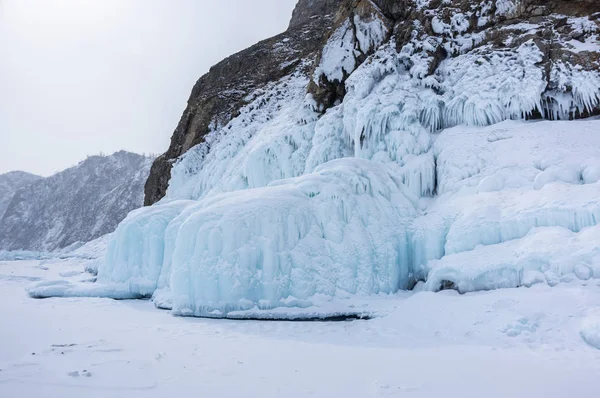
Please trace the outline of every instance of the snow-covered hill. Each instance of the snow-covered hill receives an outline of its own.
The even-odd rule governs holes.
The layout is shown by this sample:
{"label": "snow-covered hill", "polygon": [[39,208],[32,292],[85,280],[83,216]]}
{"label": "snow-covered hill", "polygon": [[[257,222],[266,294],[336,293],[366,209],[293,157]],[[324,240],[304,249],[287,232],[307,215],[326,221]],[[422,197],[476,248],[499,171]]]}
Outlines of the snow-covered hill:
{"label": "snow-covered hill", "polygon": [[[157,305],[181,315],[245,317],[298,312],[319,313],[317,306],[338,313],[363,313],[351,298],[394,293],[401,289],[456,290],[462,292],[600,277],[600,259],[597,245],[600,214],[600,120],[589,117],[600,113],[600,3],[588,0],[543,2],[535,0],[438,1],[416,0],[341,0],[330,27],[327,38],[316,55],[303,57],[286,73],[246,94],[239,109],[216,115],[213,123],[194,123],[207,117],[206,108],[197,108],[204,84],[197,85],[167,155],[184,152],[171,169],[155,168],[149,181],[169,181],[164,198],[153,206],[134,211],[119,225],[108,245],[107,256],[98,271],[97,285],[46,284],[30,289],[32,297],[103,295],[121,298],[153,297]],[[285,34],[268,51],[294,53]],[[189,149],[181,142],[198,143]]]}
{"label": "snow-covered hill", "polygon": [[15,171],[0,175],[0,220],[2,217],[14,195],[20,188],[39,180],[43,178],[43,177],[20,171]]}
{"label": "snow-covered hill", "polygon": [[109,156],[91,156],[76,166],[44,179],[39,180],[21,188],[13,196],[4,215],[0,220],[0,250],[17,250],[21,249],[41,251],[48,251],[66,247],[77,242],[87,242],[113,231],[120,221],[132,210],[141,206],[143,202],[143,185],[148,175],[151,159],[140,155],[121,151]]}

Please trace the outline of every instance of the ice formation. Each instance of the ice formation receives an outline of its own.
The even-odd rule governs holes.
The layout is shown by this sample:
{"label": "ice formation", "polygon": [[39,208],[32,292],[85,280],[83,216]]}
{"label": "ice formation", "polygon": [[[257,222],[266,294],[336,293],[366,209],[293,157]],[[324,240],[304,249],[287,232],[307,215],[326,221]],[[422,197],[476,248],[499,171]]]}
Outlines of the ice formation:
{"label": "ice formation", "polygon": [[[224,316],[236,311],[311,306],[317,297],[337,298],[352,295],[390,294],[424,280],[426,290],[453,288],[462,292],[547,283],[551,285],[570,278],[587,279],[600,276],[599,228],[600,212],[600,120],[567,121],[575,116],[592,113],[600,102],[600,73],[557,61],[548,72],[539,66],[544,54],[537,40],[526,35],[542,26],[534,23],[510,24],[497,28],[526,33],[519,44],[499,49],[484,40],[492,19],[516,13],[515,1],[482,2],[476,13],[480,32],[468,30],[475,14],[451,13],[449,18],[431,14],[432,36],[415,20],[409,42],[398,50],[384,20],[358,18],[339,24],[325,46],[313,77],[297,72],[256,91],[246,99],[247,105],[226,126],[211,131],[204,142],[191,149],[175,163],[166,197],[156,205],[132,212],[113,235],[95,287],[48,285],[31,288],[30,294],[36,297],[59,295],[103,295],[119,297],[153,297],[156,304],[181,315]],[[305,86],[323,77],[330,82],[344,80],[345,95],[342,101],[323,112]],[[566,24],[593,33],[596,25],[585,18],[570,18]],[[451,55],[437,63],[433,54],[440,51]],[[554,121],[524,121],[535,116]],[[418,1],[421,10],[430,3]]]}
{"label": "ice formation", "polygon": [[[390,170],[384,165],[360,159],[342,159],[322,165],[312,174],[289,180],[281,180],[262,188],[212,196],[201,201],[174,201],[133,212],[115,233],[115,238],[109,245],[105,265],[98,271],[98,283],[108,286],[121,298],[127,296],[122,287],[126,285],[132,297],[151,296],[158,288],[157,299],[164,303],[170,295],[174,313],[185,315],[208,315],[244,309],[289,306],[309,306],[311,297],[318,295],[389,293],[408,287],[409,265],[406,228],[415,216],[414,206],[402,193],[402,184],[393,178]],[[41,296],[48,292],[54,293],[55,285],[38,287],[34,295]],[[80,295],[80,289],[70,286],[67,294]]]}
{"label": "ice formation", "polygon": [[600,350],[600,315],[596,315],[595,317],[590,317],[584,320],[581,330],[581,334],[583,339],[591,346]]}

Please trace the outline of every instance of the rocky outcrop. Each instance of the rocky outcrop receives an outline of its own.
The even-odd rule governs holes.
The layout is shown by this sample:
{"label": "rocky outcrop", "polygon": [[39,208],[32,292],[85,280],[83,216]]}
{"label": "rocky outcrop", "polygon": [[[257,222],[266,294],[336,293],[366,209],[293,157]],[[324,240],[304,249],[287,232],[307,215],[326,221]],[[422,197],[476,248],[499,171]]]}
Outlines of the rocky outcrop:
{"label": "rocky outcrop", "polygon": [[180,121],[172,136],[170,146],[166,152],[155,160],[145,187],[145,205],[150,205],[161,199],[165,195],[173,162],[193,146],[202,142],[207,134],[226,125],[248,101],[247,96],[254,91],[296,71],[300,71],[305,74],[309,73],[332,24],[333,16],[341,0],[302,0],[297,6],[288,30],[282,34],[260,42],[249,48],[227,58],[214,66],[196,82]]}
{"label": "rocky outcrop", "polygon": [[312,19],[316,19],[325,16],[329,18],[333,16],[338,10],[342,0],[299,0],[293,12],[288,29],[292,29],[310,23]]}
{"label": "rocky outcrop", "polygon": [[113,231],[130,211],[141,206],[143,202],[143,185],[147,178],[152,158],[122,151],[109,156],[91,156],[76,166],[46,178],[35,181],[19,189],[12,198],[4,215],[0,220],[0,250],[16,250],[20,249],[42,251],[49,251],[68,246],[76,242],[87,242]]}
{"label": "rocky outcrop", "polygon": [[0,175],[0,220],[2,217],[14,195],[19,189],[34,182],[42,179],[43,177],[20,171],[14,171]]}
{"label": "rocky outcrop", "polygon": [[[425,71],[419,70],[422,79],[435,74],[441,61],[480,49],[482,55],[515,49],[531,39],[544,55],[538,64],[545,72],[548,81],[547,92],[564,91],[552,70],[558,64],[594,71],[599,69],[600,54],[590,42],[596,41],[600,17],[600,3],[592,0],[488,0],[476,2],[461,0],[444,1],[438,0],[419,1],[409,0],[354,0],[346,3],[339,14],[330,41],[319,57],[327,57],[328,45],[334,48],[347,47],[352,58],[351,67],[332,79],[326,71],[317,72],[315,79],[308,88],[323,110],[341,102],[345,93],[345,80],[373,51],[388,39],[375,43],[365,51],[355,35],[359,21],[364,25],[379,20],[387,36],[392,39],[398,52],[413,55],[422,51],[421,59],[427,63]],[[573,118],[588,116],[598,110],[580,109],[567,113]],[[535,109],[537,116],[552,117],[552,106],[545,109]],[[335,59],[333,63],[344,65],[343,59]]]}
{"label": "rocky outcrop", "polygon": [[[169,149],[155,161],[145,188],[145,204],[150,205],[164,197],[171,178],[173,163],[195,145],[203,143],[202,151],[195,155],[201,159],[222,136],[239,133],[231,123],[253,101],[252,109],[262,106],[255,93],[296,73],[306,77],[307,105],[315,109],[317,118],[344,102],[349,90],[353,92],[351,101],[358,109],[363,95],[384,79],[393,75],[403,77],[389,86],[388,90],[405,90],[405,94],[389,105],[402,114],[403,123],[415,120],[432,132],[458,124],[491,124],[510,118],[574,119],[599,113],[600,57],[598,38],[600,31],[600,2],[593,0],[484,0],[476,2],[463,0],[300,0],[295,10],[287,31],[228,58],[216,65],[196,83],[180,122],[173,135]],[[368,138],[368,132],[362,131],[353,140],[359,150]],[[355,125],[344,122],[345,134],[352,135],[348,128]],[[242,181],[239,187],[251,187],[255,185]],[[210,133],[215,133],[213,142],[205,140]],[[344,149],[335,156],[340,156],[350,149]],[[344,140],[339,136],[327,139]]]}

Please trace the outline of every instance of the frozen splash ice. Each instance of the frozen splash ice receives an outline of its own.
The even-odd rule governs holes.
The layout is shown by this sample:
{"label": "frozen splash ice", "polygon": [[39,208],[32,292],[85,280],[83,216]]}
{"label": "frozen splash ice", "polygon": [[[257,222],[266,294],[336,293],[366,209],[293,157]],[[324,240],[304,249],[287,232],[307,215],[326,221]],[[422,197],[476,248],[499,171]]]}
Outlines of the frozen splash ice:
{"label": "frozen splash ice", "polygon": [[[597,149],[600,145],[600,120],[568,122],[505,122],[487,127],[457,127],[441,132],[427,153],[408,158],[405,165],[350,157],[328,162],[302,177],[274,181],[266,187],[211,195],[199,200],[166,201],[131,213],[113,235],[104,263],[100,266],[97,283],[86,287],[61,284],[39,286],[29,291],[33,297],[103,295],[116,298],[154,297],[156,305],[182,315],[225,316],[233,311],[266,311],[276,308],[310,308],[323,297],[336,298],[392,293],[412,286],[418,279],[427,280],[423,288],[434,291],[451,286],[461,292],[533,285],[537,283],[555,284],[565,280],[584,280],[600,277],[598,242],[600,210]],[[421,199],[406,173],[410,164],[430,156],[438,195]],[[548,172],[557,168],[581,177],[567,180],[562,175]]]}
{"label": "frozen splash ice", "polygon": [[[89,293],[96,296],[104,284],[108,296],[115,291],[116,298],[149,296],[158,289],[161,303],[171,302],[174,314],[208,316],[255,308],[298,307],[310,306],[312,297],[387,294],[409,287],[411,280],[406,231],[416,212],[411,201],[405,197],[403,184],[394,178],[390,169],[382,164],[360,159],[340,159],[319,167],[314,173],[293,179],[277,181],[266,187],[211,196],[199,201],[173,201],[134,211],[119,227],[109,245],[105,263],[99,268],[97,284],[89,288]],[[29,290],[32,296],[56,295],[56,285],[39,287]],[[85,288],[68,285],[60,295],[85,295]]]}

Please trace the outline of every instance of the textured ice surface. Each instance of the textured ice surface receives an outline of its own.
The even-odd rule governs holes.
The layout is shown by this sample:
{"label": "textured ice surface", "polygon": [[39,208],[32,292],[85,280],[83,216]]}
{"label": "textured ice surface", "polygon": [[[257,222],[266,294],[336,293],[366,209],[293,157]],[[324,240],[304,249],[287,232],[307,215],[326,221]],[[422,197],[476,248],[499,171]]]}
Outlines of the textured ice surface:
{"label": "textured ice surface", "polygon": [[344,159],[324,165],[311,174],[291,180],[276,181],[265,188],[238,192],[208,198],[193,206],[178,229],[171,261],[170,287],[173,295],[173,311],[180,314],[200,315],[216,310],[224,312],[239,309],[311,305],[310,298],[317,295],[392,293],[409,285],[409,270],[406,229],[414,215],[413,205],[403,196],[401,184],[394,180],[385,166],[360,159]]}
{"label": "textured ice surface", "polygon": [[[166,200],[152,207],[136,210],[120,225],[110,241],[107,256],[99,268],[97,285],[45,285],[29,290],[32,297],[103,295],[117,298],[154,297],[156,305],[183,315],[224,316],[230,314],[257,314],[273,308],[309,308],[319,303],[317,298],[390,293],[412,286],[418,279],[427,281],[420,289],[435,290],[451,287],[463,292],[547,283],[552,285],[573,279],[585,280],[600,277],[600,231],[599,162],[596,148],[600,147],[600,119],[571,122],[526,122],[508,121],[488,127],[454,127],[428,139],[422,154],[410,156],[404,164],[351,158],[329,161],[302,177],[274,181],[266,187],[205,196],[202,200]],[[422,188],[430,178],[435,186],[436,196],[430,198]],[[420,179],[420,189],[415,189],[414,178]]]}
{"label": "textured ice surface", "polygon": [[[452,282],[465,291],[524,285],[534,271],[543,274],[549,270],[559,276],[572,273],[580,254],[582,264],[592,270],[598,268],[598,252],[593,242],[597,240],[597,225],[600,219],[600,208],[598,174],[599,159],[595,149],[600,145],[599,120],[572,122],[517,122],[509,121],[487,127],[457,127],[443,131],[437,138],[434,147],[437,169],[437,197],[427,205],[426,213],[416,219],[412,225],[411,242],[415,272],[423,279],[428,279],[428,287],[436,291],[444,280]],[[560,227],[533,231],[541,227]],[[543,244],[545,238],[551,243]]]}
{"label": "textured ice surface", "polygon": [[[267,187],[211,196],[199,201],[174,201],[134,211],[119,227],[109,245],[105,263],[98,269],[98,283],[90,288],[90,295],[97,296],[102,284],[108,296],[127,297],[122,288],[127,285],[130,297],[149,296],[158,289],[157,300],[164,306],[171,306],[176,314],[212,316],[216,312],[225,315],[230,311],[282,307],[310,307],[314,296],[339,296],[390,293],[409,287],[411,273],[406,229],[416,214],[413,204],[405,197],[403,184],[393,177],[392,170],[382,164],[360,159],[340,159],[319,167],[314,173],[293,179],[274,182]],[[35,297],[53,296],[57,285],[34,287],[29,294]],[[85,286],[65,286],[64,292],[56,295],[85,295]]]}
{"label": "textured ice surface", "polygon": [[137,299],[146,297],[132,291],[128,285],[124,284],[110,284],[74,283],[62,280],[50,281],[39,283],[27,288],[28,294],[33,298],[64,297],[109,297],[115,299]]}
{"label": "textured ice surface", "polygon": [[173,169],[167,193],[167,200],[184,199],[197,199],[208,195],[229,191],[262,187],[274,180],[302,175],[317,115],[306,100],[306,87],[308,79],[299,75],[292,75],[255,92],[247,98],[249,104],[240,110],[240,115],[224,127],[209,134],[205,142],[196,146],[187,152],[177,163]]}
{"label": "textured ice surface", "polygon": [[[600,213],[600,167],[597,150],[600,146],[600,119],[578,121],[504,122],[485,127],[456,126],[434,135],[422,129],[403,135],[413,153],[402,152],[395,162],[370,155],[347,157],[317,165],[313,172],[297,178],[275,180],[265,187],[204,195],[200,200],[164,200],[157,205],[132,212],[111,237],[106,257],[99,267],[97,284],[47,284],[29,289],[33,297],[66,296],[107,296],[121,299],[153,296],[156,305],[182,315],[270,317],[269,311],[278,308],[304,308],[295,315],[315,313],[312,307],[322,305],[324,297],[341,299],[356,295],[387,294],[410,287],[419,279],[427,282],[419,287],[429,290],[453,288],[462,292],[533,285],[537,283],[555,284],[574,279],[585,280],[600,277],[599,227]],[[341,116],[335,108],[317,122],[317,131],[339,128],[325,122]],[[332,306],[328,313],[349,314]]]}
{"label": "textured ice surface", "polygon": [[445,281],[452,282],[459,291],[463,293],[472,291],[530,286],[536,283],[556,284],[561,278],[575,278],[584,280],[600,276],[600,247],[596,246],[600,239],[600,225],[584,229],[579,233],[575,233],[565,228],[559,227],[535,228],[521,239],[513,239],[496,245],[478,246],[473,250],[447,255],[439,260],[430,261],[427,266],[427,277],[426,288],[430,290],[438,290]]}

